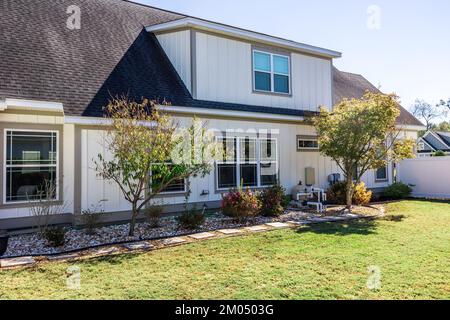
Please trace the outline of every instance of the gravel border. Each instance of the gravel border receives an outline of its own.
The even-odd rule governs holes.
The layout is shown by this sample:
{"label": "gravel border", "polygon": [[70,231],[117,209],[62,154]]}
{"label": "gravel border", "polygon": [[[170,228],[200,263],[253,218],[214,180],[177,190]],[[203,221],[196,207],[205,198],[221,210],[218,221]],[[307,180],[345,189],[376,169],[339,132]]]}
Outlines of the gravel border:
{"label": "gravel border", "polygon": [[[204,232],[215,232],[222,229],[241,229],[252,226],[265,225],[268,223],[277,222],[287,223],[296,227],[303,224],[327,222],[344,222],[347,220],[366,218],[377,218],[384,215],[384,207],[367,206],[378,211],[378,215],[348,215],[347,217],[339,216],[344,219],[337,220],[335,216],[330,216],[308,213],[300,211],[287,211],[281,216],[276,218],[264,217],[259,217],[243,222],[237,222],[236,220],[225,217],[218,213],[210,217],[206,218],[205,224],[196,230],[185,230],[177,229],[174,218],[167,218],[161,219],[162,227],[157,229],[151,229],[147,223],[138,223],[136,227],[136,232],[137,236],[133,237],[124,236],[128,234],[128,224],[115,225],[107,226],[97,229],[97,233],[94,237],[101,237],[108,233],[108,229],[114,232],[122,232],[112,241],[100,241],[96,243],[92,240],[92,236],[87,235],[84,230],[71,228],[67,234],[72,236],[63,247],[58,248],[54,248],[46,246],[44,240],[40,239],[36,234],[30,234],[11,236],[7,252],[1,258],[1,260],[28,257],[44,258],[62,256],[69,256],[75,254],[84,252],[88,255],[97,249],[149,241],[156,241],[173,238],[188,237],[191,235]],[[90,241],[88,245],[83,245],[76,247],[70,245],[70,241],[81,239],[85,241]],[[12,254],[16,248],[19,248],[19,254]],[[141,233],[147,229],[147,237]],[[244,235],[246,232],[243,232],[235,236]],[[320,221],[324,218],[329,218],[325,221]],[[269,228],[265,231],[270,231],[274,228]],[[35,246],[30,245],[34,240]],[[29,250],[35,248],[34,252]]]}

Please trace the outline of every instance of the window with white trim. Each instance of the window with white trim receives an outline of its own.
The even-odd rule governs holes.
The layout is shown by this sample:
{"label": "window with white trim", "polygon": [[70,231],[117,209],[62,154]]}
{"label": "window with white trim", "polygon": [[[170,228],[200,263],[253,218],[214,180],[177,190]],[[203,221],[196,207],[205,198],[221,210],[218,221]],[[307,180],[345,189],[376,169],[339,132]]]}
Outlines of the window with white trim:
{"label": "window with white trim", "polygon": [[308,150],[319,150],[319,146],[318,141],[316,138],[312,138],[302,137],[298,136],[300,137],[297,137],[297,151]]}
{"label": "window with white trim", "polygon": [[375,175],[376,182],[377,181],[387,181],[388,179],[388,172],[387,165],[376,170]]}
{"label": "window with white trim", "polygon": [[[5,199],[5,203],[23,202],[37,200],[50,197],[54,200],[58,199],[58,131],[34,131],[12,130],[5,130],[5,176],[4,181]],[[46,185],[52,185],[53,195],[47,195]]]}
{"label": "window with white trim", "polygon": [[425,146],[424,142],[419,142],[417,145],[417,150],[420,151],[421,151],[425,150]]}
{"label": "window with white trim", "polygon": [[254,91],[284,94],[290,94],[290,57],[285,55],[276,54],[255,50],[253,52],[253,73]]}
{"label": "window with white trim", "polygon": [[223,190],[238,187],[241,183],[245,187],[260,187],[273,185],[277,183],[278,173],[277,140],[273,138],[261,139],[250,137],[218,137],[217,140],[222,149],[221,152],[222,158],[216,161],[216,170],[217,190]]}
{"label": "window with white trim", "polygon": [[[164,185],[171,180],[175,176],[180,175],[177,172],[177,167],[171,164],[161,165],[156,164],[152,166],[151,175],[151,187],[154,191],[154,189],[159,189],[163,183]],[[177,178],[170,182],[159,194],[164,194],[181,193],[186,192],[186,179],[182,178]]]}

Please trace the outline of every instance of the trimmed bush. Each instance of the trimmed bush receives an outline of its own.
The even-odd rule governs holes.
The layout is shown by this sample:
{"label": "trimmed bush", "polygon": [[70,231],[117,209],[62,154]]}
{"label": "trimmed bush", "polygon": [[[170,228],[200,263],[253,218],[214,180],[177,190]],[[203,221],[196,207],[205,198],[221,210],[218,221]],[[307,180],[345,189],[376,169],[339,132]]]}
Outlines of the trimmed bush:
{"label": "trimmed bush", "polygon": [[446,156],[446,153],[444,151],[440,150],[436,151],[433,155],[433,157],[442,157]]}
{"label": "trimmed bush", "polygon": [[367,189],[364,183],[364,182],[359,183],[359,184],[354,186],[355,190],[354,189],[353,199],[353,203],[357,205],[366,205],[370,203],[372,196],[372,191],[368,190]]}
{"label": "trimmed bush", "polygon": [[271,217],[276,217],[282,215],[287,204],[286,203],[285,189],[281,185],[276,185],[269,188],[263,190],[258,196],[261,205],[261,209],[260,211],[261,215]]}
{"label": "trimmed bush", "polygon": [[203,213],[203,212],[196,210],[196,209],[195,205],[191,210],[186,210],[179,216],[176,219],[180,228],[185,229],[194,230],[199,228],[205,221],[205,217]]}
{"label": "trimmed bush", "polygon": [[396,182],[388,187],[383,194],[384,198],[393,200],[402,199],[410,196],[412,192],[412,188],[405,184],[401,182]]}
{"label": "trimmed bush", "polygon": [[261,206],[258,198],[256,194],[249,189],[244,190],[240,189],[232,190],[227,194],[223,195],[222,202],[222,211],[224,215],[231,217],[240,219],[244,219],[258,215]]}
{"label": "trimmed bush", "polygon": [[[332,185],[327,191],[327,197],[329,202],[339,204],[346,204],[346,183],[341,181]],[[352,199],[353,205],[366,205],[370,203],[372,196],[372,191],[368,190],[365,185],[364,182],[360,182],[358,185],[354,184],[354,193]]]}
{"label": "trimmed bush", "polygon": [[65,236],[67,231],[65,228],[61,227],[49,227],[44,231],[43,236],[50,246],[55,247],[59,247],[64,245],[65,241]]}

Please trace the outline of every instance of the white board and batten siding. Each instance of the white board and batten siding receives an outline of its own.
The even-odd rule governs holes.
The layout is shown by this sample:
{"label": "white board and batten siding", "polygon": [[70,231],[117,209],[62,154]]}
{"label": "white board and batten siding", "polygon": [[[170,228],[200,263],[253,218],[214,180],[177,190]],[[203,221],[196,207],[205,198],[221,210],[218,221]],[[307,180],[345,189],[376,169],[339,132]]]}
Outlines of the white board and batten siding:
{"label": "white board and batten siding", "polygon": [[161,46],[164,50],[169,59],[187,88],[191,91],[191,34],[189,29],[181,31],[157,35],[157,38]]}
{"label": "white board and batten siding", "polygon": [[407,184],[412,185],[413,193],[413,197],[427,198],[450,199],[450,157],[431,157],[427,158],[421,158],[405,160],[399,164],[399,180]]}
{"label": "white board and batten siding", "polygon": [[[331,159],[323,156],[318,152],[297,152],[296,143],[296,135],[314,135],[314,129],[310,126],[294,124],[244,121],[225,119],[207,119],[206,123],[208,128],[218,132],[227,132],[227,136],[254,136],[256,131],[263,135],[271,131],[271,137],[277,138],[278,144],[279,176],[281,184],[286,188],[288,193],[300,181],[305,182],[305,168],[310,167],[315,169],[317,187],[328,188],[328,175],[341,172],[338,167]],[[118,187],[113,183],[106,181],[96,175],[94,161],[100,152],[108,159],[104,146],[104,131],[84,128],[81,132],[82,184],[82,209],[87,209],[100,203],[106,212],[130,211],[130,205],[124,198]],[[221,200],[221,194],[216,191],[215,169],[208,175],[204,177],[190,178],[191,196],[188,202],[197,203]],[[381,187],[389,183],[374,184],[374,172],[368,172],[363,178],[369,188]],[[165,197],[163,201],[165,205],[184,203],[184,195]],[[183,117],[178,117],[181,126],[187,126],[192,119]],[[208,195],[201,195],[204,190],[208,191]]]}
{"label": "white board and batten siding", "polygon": [[332,103],[331,92],[331,72],[332,64],[331,60],[323,59],[297,53],[291,53],[291,80],[292,86],[291,90],[292,96],[287,96],[258,93],[253,92],[252,57],[252,44],[245,42],[200,32],[196,32],[196,75],[197,99],[204,100],[234,103],[317,111],[319,106],[325,106],[330,107]]}
{"label": "white board and batten siding", "polygon": [[[169,33],[159,34],[157,38],[165,52],[186,86],[196,99],[203,100],[272,107],[317,111],[319,106],[332,107],[332,64],[331,60],[290,52],[291,68],[291,95],[286,95],[259,93],[253,92],[252,47],[251,43],[192,30],[184,30]],[[269,47],[268,51],[277,49]],[[193,52],[196,57],[190,57]],[[191,42],[194,36],[196,41]],[[193,67],[191,61],[195,61]],[[191,46],[195,46],[193,51]]]}

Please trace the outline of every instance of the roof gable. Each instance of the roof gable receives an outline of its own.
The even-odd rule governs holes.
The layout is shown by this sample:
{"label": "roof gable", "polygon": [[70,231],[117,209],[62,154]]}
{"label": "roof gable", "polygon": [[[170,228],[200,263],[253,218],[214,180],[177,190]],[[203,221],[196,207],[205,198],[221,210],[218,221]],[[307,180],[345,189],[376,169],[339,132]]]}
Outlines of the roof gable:
{"label": "roof gable", "polygon": [[436,150],[439,150],[446,151],[450,150],[450,144],[448,140],[446,139],[442,139],[442,133],[432,132],[434,131],[428,130],[422,138],[431,146]]}

